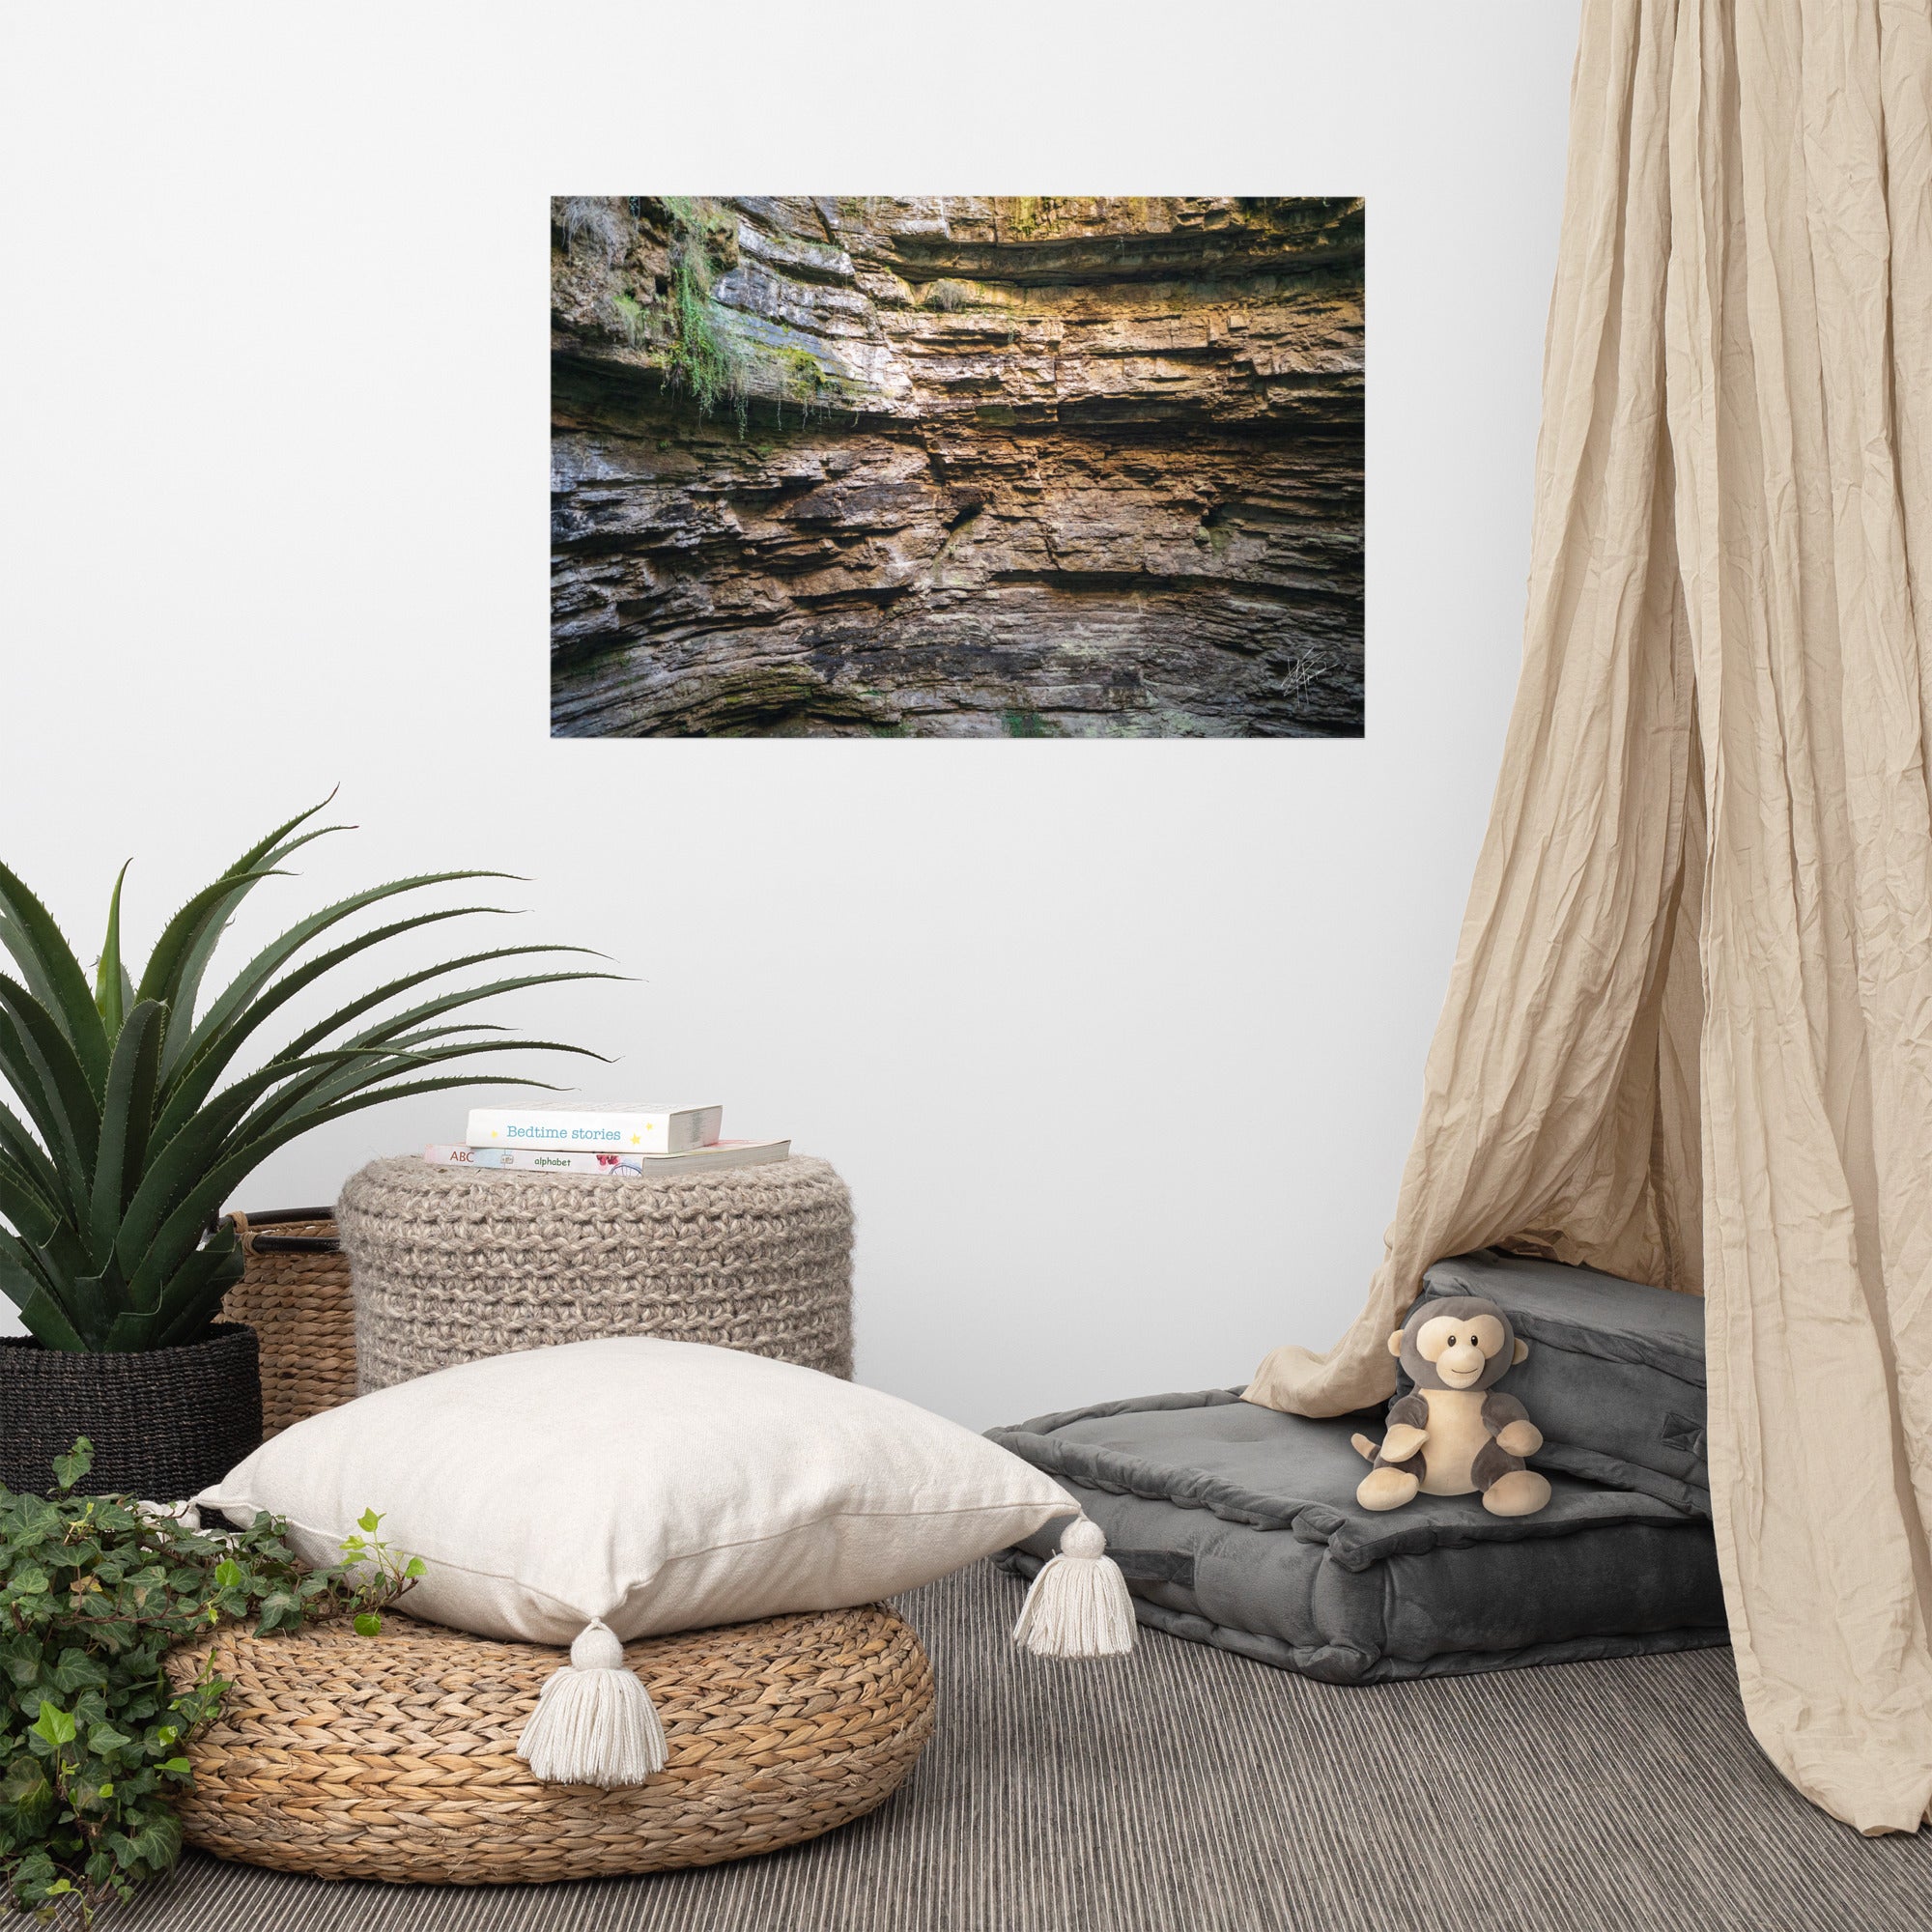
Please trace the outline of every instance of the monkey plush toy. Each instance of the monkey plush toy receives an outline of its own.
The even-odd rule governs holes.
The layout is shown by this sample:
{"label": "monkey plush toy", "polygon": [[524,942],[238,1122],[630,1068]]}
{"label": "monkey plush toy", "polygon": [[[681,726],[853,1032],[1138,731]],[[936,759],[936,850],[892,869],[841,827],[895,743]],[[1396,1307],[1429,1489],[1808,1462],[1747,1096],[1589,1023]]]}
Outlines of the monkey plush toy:
{"label": "monkey plush toy", "polygon": [[1379,1447],[1363,1434],[1352,1436],[1353,1446],[1375,1465],[1357,1488],[1357,1501],[1368,1510],[1397,1509],[1421,1492],[1450,1496],[1480,1492],[1485,1509],[1499,1516],[1525,1516],[1542,1510],[1551,1496],[1548,1480],[1523,1463],[1545,1439],[1518,1400],[1492,1386],[1529,1352],[1502,1310],[1488,1298],[1454,1295],[1419,1302],[1387,1345],[1415,1387],[1387,1409],[1388,1430]]}

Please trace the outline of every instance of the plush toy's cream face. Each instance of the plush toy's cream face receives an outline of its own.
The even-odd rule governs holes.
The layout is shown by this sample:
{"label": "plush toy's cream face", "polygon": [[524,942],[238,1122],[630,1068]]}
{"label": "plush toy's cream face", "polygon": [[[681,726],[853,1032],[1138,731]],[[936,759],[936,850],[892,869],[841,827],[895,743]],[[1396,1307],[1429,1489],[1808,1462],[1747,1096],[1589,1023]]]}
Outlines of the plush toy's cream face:
{"label": "plush toy's cream face", "polygon": [[1490,1387],[1529,1351],[1516,1337],[1507,1318],[1493,1302],[1478,1297],[1450,1297],[1423,1302],[1413,1310],[1404,1327],[1390,1336],[1389,1348],[1417,1387],[1463,1391]]}
{"label": "plush toy's cream face", "polygon": [[1434,1363],[1444,1384],[1453,1389],[1473,1388],[1492,1359],[1501,1353],[1505,1339],[1504,1325],[1494,1317],[1484,1315],[1470,1319],[1437,1315],[1423,1322],[1415,1336],[1416,1350],[1425,1361]]}

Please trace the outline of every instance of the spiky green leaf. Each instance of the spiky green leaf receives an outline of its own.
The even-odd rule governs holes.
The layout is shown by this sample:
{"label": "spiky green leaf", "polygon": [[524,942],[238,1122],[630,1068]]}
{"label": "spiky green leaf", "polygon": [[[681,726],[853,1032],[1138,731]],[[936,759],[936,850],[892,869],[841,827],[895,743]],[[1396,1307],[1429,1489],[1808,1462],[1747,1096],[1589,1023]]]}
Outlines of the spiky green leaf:
{"label": "spiky green leaf", "polygon": [[[182,1057],[192,1032],[201,981],[227,924],[257,880],[250,876],[204,918],[198,930],[190,936],[179,964],[162,1065],[164,1078]],[[226,871],[229,877],[276,872],[283,861],[310,842],[348,828],[335,826],[302,828],[333,800],[333,791],[329,797],[288,821],[244,852]]]}
{"label": "spiky green leaf", "polygon": [[[556,1091],[552,1083],[493,1073],[482,1076],[453,1076],[408,1082],[371,1094],[357,1094],[313,1114],[281,1125],[241,1149],[208,1178],[156,1239],[156,1251],[180,1238],[181,1229],[192,1233],[245,1176],[281,1146],[315,1126],[386,1101],[414,1094],[472,1088],[479,1084]],[[183,1338],[191,1339],[213,1316],[224,1291],[184,1309],[182,1318],[157,1333],[154,1346],[176,1346]],[[163,1308],[174,1308],[175,1293],[171,1282],[159,1296]]]}
{"label": "spiky green leaf", "polygon": [[153,1114],[167,1009],[156,1001],[140,1001],[127,1016],[115,1041],[102,1105],[100,1136],[95,1169],[89,1248],[96,1264],[101,1266],[114,1248],[128,1197],[142,1170]]}
{"label": "spiky green leaf", "polygon": [[[504,958],[540,953],[573,952],[598,956],[587,949],[535,945],[486,950],[439,966],[422,969],[387,982],[307,1029],[282,1049],[285,1056],[308,1052],[348,1022],[412,988],[451,973]],[[403,1031],[419,1020],[434,1017],[503,993],[539,985],[596,980],[621,980],[623,975],[575,970],[569,972],[506,978],[479,986],[463,988],[391,1015],[344,1043],[349,1044],[376,1044],[384,1036]]]}
{"label": "spiky green leaf", "polygon": [[[250,1005],[230,1009],[225,996],[210,1009],[166,1086],[164,1105],[174,1119],[201,1103],[242,1044],[283,1005],[340,964],[390,939],[447,919],[500,911],[495,907],[441,909],[393,923],[352,940],[283,977]],[[352,1018],[390,995],[385,988],[358,1000],[347,1012],[338,1011],[303,1037],[306,1043],[318,1041]],[[500,949],[503,955],[518,951],[553,953],[583,950],[536,945],[526,949]],[[412,976],[409,982],[462,969],[459,961]],[[307,1049],[294,1043],[280,1050],[284,1059]]]}
{"label": "spiky green leaf", "polygon": [[126,1009],[124,996],[128,978],[121,957],[120,927],[122,893],[130,860],[124,863],[111,894],[106,933],[96,974],[95,1001],[107,1039],[111,1043],[119,1034]]}
{"label": "spiky green leaf", "polygon": [[94,1158],[99,1135],[99,1102],[85,1067],[54,1015],[18,981],[0,974],[0,1014],[7,1024],[0,1028],[0,1072],[29,1108],[50,1150],[66,1154],[70,1170],[82,1184],[68,1189],[77,1206],[91,1192]]}
{"label": "spiky green leaf", "polygon": [[[80,1331],[44,1289],[17,1304],[20,1319],[27,1331],[45,1348],[76,1352],[86,1351],[87,1344]],[[0,1267],[0,1286],[4,1286],[4,1267]]]}
{"label": "spiky green leaf", "polygon": [[76,1349],[84,1346],[58,1284],[52,1280],[37,1255],[15,1236],[0,1229],[0,1291],[15,1305],[28,1331],[46,1347]]}
{"label": "spiky green leaf", "polygon": [[38,1244],[47,1240],[62,1218],[65,1198],[59,1175],[29,1132],[6,1105],[0,1102],[0,1185],[11,1189],[11,1205],[0,1205],[1,1209],[24,1237]]}
{"label": "spiky green leaf", "polygon": [[170,921],[149,960],[136,989],[137,998],[179,1007],[185,972],[194,949],[207,931],[217,930],[226,912],[253,886],[270,877],[283,876],[276,867],[260,867],[243,873],[226,875],[193,895]]}
{"label": "spiky green leaf", "polygon": [[37,1250],[48,1243],[61,1225],[58,1208],[50,1206],[41,1194],[11,1162],[0,1157],[0,1215],[12,1224],[19,1239]]}
{"label": "spiky green leaf", "polygon": [[71,1046],[97,1089],[104,1083],[108,1043],[84,973],[77,958],[42,902],[13,871],[0,864],[0,944],[15,958],[27,986],[58,1019]]}
{"label": "spiky green leaf", "polygon": [[261,1094],[291,1079],[320,1068],[331,1068],[345,1061],[380,1057],[379,1050],[349,1047],[312,1056],[284,1066],[272,1064],[234,1082],[215,1098],[170,1132],[167,1116],[156,1122],[150,1137],[151,1155],[122,1217],[115,1251],[122,1267],[132,1277],[163,1218],[202,1174],[218,1161],[233,1131]]}
{"label": "spiky green leaf", "polygon": [[[264,1097],[237,1132],[248,1136],[302,1118],[332,1105],[340,1097],[417,1068],[485,1053],[532,1050],[552,1051],[599,1060],[604,1056],[556,1041],[459,1040],[412,1048],[384,1059],[346,1059],[339,1067],[321,1069]],[[466,1077],[465,1085],[493,1085],[497,1077],[486,1072]]]}
{"label": "spiky green leaf", "polygon": [[[161,1266],[159,1247],[153,1251],[154,1269],[151,1276],[139,1276],[129,1289],[130,1298],[138,1300],[142,1312],[122,1317],[129,1325],[119,1333],[125,1338],[143,1333],[152,1339],[125,1342],[110,1335],[110,1346],[135,1348],[178,1346],[196,1339],[208,1322],[215,1319],[226,1293],[242,1276],[246,1263],[229,1224],[224,1223],[204,1245],[195,1246],[195,1230],[189,1229],[177,1245],[171,1266]],[[134,1323],[148,1324],[137,1331]]]}
{"label": "spiky green leaf", "polygon": [[[450,883],[485,878],[507,879],[513,875],[494,871],[465,870],[424,874],[392,881],[339,900],[299,922],[256,954],[197,1022],[186,1055],[191,1059],[209,1036],[226,1026],[305,945],[357,912],[399,895]],[[395,923],[376,934],[365,935],[329,960],[331,964],[384,939],[438,918],[457,917],[463,909],[450,909]]]}

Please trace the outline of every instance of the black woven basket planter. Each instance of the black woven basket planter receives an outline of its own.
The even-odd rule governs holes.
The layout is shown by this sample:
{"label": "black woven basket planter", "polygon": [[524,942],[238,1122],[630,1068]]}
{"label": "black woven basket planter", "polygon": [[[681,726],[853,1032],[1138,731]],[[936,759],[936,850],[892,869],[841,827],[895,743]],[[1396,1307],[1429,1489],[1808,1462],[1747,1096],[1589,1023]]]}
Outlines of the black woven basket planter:
{"label": "black woven basket planter", "polygon": [[86,1353],[48,1350],[30,1338],[0,1338],[0,1483],[14,1491],[45,1494],[54,1483],[50,1461],[84,1435],[94,1446],[93,1467],[77,1487],[85,1493],[127,1493],[156,1501],[178,1501],[213,1483],[260,1444],[263,1411],[257,1337],[251,1327],[223,1321],[192,1345],[138,1352]]}

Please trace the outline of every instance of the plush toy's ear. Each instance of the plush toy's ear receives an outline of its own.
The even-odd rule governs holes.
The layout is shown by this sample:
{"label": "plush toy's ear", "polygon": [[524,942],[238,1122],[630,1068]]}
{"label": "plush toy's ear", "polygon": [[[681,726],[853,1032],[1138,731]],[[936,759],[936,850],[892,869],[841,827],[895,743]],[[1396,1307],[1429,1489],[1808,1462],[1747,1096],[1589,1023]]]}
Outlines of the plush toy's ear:
{"label": "plush toy's ear", "polygon": [[1402,1352],[1404,1338],[1404,1330],[1400,1328],[1389,1336],[1388,1349],[1391,1355],[1399,1357]]}
{"label": "plush toy's ear", "polygon": [[1520,1364],[1526,1359],[1529,1352],[1528,1345],[1519,1338],[1515,1343],[1512,1365]]}

